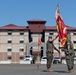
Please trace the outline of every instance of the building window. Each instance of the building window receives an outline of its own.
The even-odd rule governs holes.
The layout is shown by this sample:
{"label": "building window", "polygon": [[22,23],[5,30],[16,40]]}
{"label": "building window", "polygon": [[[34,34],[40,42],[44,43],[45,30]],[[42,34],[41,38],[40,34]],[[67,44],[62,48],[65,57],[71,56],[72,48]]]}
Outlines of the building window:
{"label": "building window", "polygon": [[22,39],[21,38],[20,43],[24,43],[24,40]]}
{"label": "building window", "polygon": [[24,35],[24,31],[20,31],[20,35]]}
{"label": "building window", "polygon": [[33,47],[31,47],[30,49],[30,53],[32,56]]}
{"label": "building window", "polygon": [[53,32],[50,32],[49,35],[53,35]]}
{"label": "building window", "polygon": [[11,60],[13,58],[10,56],[8,56],[8,60]]}
{"label": "building window", "polygon": [[41,47],[41,50],[43,50],[43,47]]}
{"label": "building window", "polygon": [[73,41],[74,44],[76,44],[76,41]]}
{"label": "building window", "polygon": [[20,40],[20,43],[24,43],[24,41]]}
{"label": "building window", "polygon": [[12,35],[12,31],[8,31],[8,35]]}
{"label": "building window", "polygon": [[22,56],[21,55],[20,60],[23,60],[25,58]]}
{"label": "building window", "polygon": [[32,42],[32,34],[29,34],[29,42]]}
{"label": "building window", "polygon": [[8,52],[11,52],[12,50],[13,49],[8,49]]}
{"label": "building window", "polygon": [[25,49],[20,49],[20,52],[23,52],[24,50]]}
{"label": "building window", "polygon": [[76,49],[73,50],[76,51]]}
{"label": "building window", "polygon": [[8,39],[8,43],[12,43],[12,39]]}
{"label": "building window", "polygon": [[73,35],[76,35],[76,32],[74,32]]}
{"label": "building window", "polygon": [[8,43],[12,43],[12,41],[10,40],[8,40]]}

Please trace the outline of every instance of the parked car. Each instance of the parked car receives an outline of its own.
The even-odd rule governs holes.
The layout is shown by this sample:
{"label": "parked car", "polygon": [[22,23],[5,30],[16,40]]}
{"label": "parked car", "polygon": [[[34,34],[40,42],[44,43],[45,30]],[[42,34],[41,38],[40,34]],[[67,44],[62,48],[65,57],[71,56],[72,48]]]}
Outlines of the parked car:
{"label": "parked car", "polygon": [[53,62],[53,64],[61,64],[61,58],[59,57],[54,57]]}
{"label": "parked car", "polygon": [[[53,64],[61,64],[61,58],[57,57],[54,57],[53,60]],[[41,64],[47,64],[47,57],[45,56],[46,57],[42,57],[41,60]]]}
{"label": "parked car", "polygon": [[[76,64],[76,55],[74,58],[74,64]],[[66,64],[66,59],[64,59],[62,64]]]}
{"label": "parked car", "polygon": [[33,63],[33,56],[29,55],[31,56],[25,56],[24,61],[31,64]]}
{"label": "parked car", "polygon": [[74,64],[76,64],[76,55],[74,58]]}
{"label": "parked car", "polygon": [[47,57],[45,56],[46,57],[42,57],[41,60],[41,64],[47,64]]}

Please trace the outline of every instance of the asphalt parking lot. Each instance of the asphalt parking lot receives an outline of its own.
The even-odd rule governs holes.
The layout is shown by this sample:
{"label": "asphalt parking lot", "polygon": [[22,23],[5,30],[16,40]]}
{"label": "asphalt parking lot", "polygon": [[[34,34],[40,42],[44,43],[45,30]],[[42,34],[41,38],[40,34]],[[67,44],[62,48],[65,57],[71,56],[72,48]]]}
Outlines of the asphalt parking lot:
{"label": "asphalt parking lot", "polygon": [[76,64],[74,67],[74,72],[70,73],[64,72],[67,70],[67,66],[63,64],[52,64],[52,66],[53,72],[47,72],[46,67],[46,65],[39,65],[39,70],[37,64],[27,64],[29,65],[25,64],[0,64],[0,75],[48,75],[46,74],[51,75],[69,75],[67,74],[72,75],[76,75]]}

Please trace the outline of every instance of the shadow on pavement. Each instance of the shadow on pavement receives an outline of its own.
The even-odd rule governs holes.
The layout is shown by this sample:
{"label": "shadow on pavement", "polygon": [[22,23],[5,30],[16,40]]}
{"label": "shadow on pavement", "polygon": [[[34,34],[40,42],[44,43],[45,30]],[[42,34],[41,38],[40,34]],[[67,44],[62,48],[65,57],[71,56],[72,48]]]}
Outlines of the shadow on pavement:
{"label": "shadow on pavement", "polygon": [[42,70],[42,72],[47,72],[47,70]]}
{"label": "shadow on pavement", "polygon": [[[64,73],[70,73],[66,71],[61,71],[53,70],[52,72]],[[49,72],[46,70],[42,70],[42,72]]]}
{"label": "shadow on pavement", "polygon": [[67,73],[69,72],[63,71],[59,71],[55,70],[53,72],[63,73]]}

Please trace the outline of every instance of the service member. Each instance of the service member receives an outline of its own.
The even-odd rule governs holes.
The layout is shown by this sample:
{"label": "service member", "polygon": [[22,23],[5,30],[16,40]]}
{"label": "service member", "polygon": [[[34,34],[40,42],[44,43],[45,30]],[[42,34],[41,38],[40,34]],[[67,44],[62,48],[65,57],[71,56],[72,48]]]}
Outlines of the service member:
{"label": "service member", "polygon": [[70,33],[67,33],[67,38],[66,42],[64,46],[65,56],[66,61],[68,70],[67,72],[72,72],[74,67],[74,58],[75,54],[73,45],[71,39]]}
{"label": "service member", "polygon": [[51,35],[50,37],[49,35],[48,40],[46,45],[47,49],[46,53],[47,57],[47,70],[48,72],[53,71],[51,68],[51,66],[53,58],[53,49],[57,50],[59,53],[60,53],[58,49],[53,45],[53,41],[59,36],[57,36],[54,38],[53,39]]}

